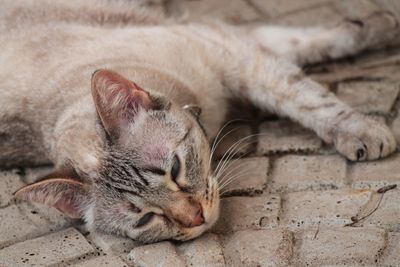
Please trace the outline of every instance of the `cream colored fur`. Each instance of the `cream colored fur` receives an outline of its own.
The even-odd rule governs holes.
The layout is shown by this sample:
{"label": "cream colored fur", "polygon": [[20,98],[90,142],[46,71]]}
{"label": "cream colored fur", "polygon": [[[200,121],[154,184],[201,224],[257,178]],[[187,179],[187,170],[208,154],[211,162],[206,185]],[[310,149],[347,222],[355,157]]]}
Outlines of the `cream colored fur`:
{"label": "cream colored fur", "polygon": [[[103,139],[96,126],[97,114],[90,92],[91,76],[96,69],[108,69],[118,72],[152,93],[161,95],[173,101],[177,106],[196,105],[202,108],[201,120],[211,142],[224,122],[230,108],[229,98],[248,100],[262,110],[269,110],[290,118],[315,131],[325,142],[334,144],[339,152],[351,160],[371,160],[386,156],[395,151],[396,143],[388,128],[354,111],[317,83],[304,76],[297,64],[312,63],[331,58],[337,58],[390,43],[399,32],[397,22],[390,14],[376,14],[364,19],[361,26],[358,22],[347,21],[330,28],[303,29],[299,28],[261,27],[249,32],[220,23],[178,25],[171,22],[160,24],[162,20],[124,5],[89,1],[2,1],[0,13],[0,133],[9,139],[0,142],[0,165],[7,166],[24,163],[51,162],[58,167],[70,166],[83,177],[95,176],[103,150]],[[92,207],[85,215],[92,224],[94,219]],[[30,153],[26,158],[27,149],[17,144],[28,144]],[[30,161],[35,156],[33,150],[41,157]],[[193,234],[190,238],[202,233],[203,229]],[[13,135],[19,137],[10,144]],[[213,222],[217,212],[213,211]],[[28,137],[33,140],[25,142]]]}

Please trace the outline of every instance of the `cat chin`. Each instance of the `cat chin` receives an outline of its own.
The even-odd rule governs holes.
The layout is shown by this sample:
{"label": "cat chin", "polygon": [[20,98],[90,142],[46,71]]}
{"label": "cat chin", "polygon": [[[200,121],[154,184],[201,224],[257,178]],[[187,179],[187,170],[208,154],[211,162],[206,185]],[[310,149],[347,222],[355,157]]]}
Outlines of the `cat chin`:
{"label": "cat chin", "polygon": [[173,239],[180,241],[185,241],[193,239],[201,235],[209,229],[211,225],[209,224],[203,224],[203,225],[191,228],[185,228],[183,232],[185,233],[181,237],[177,237]]}

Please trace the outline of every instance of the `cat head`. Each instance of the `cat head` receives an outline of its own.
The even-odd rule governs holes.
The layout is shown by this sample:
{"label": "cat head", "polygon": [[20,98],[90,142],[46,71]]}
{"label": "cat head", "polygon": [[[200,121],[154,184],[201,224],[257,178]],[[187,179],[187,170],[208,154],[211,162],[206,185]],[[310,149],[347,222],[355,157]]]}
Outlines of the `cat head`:
{"label": "cat head", "polygon": [[99,70],[92,75],[92,94],[98,115],[101,132],[105,141],[104,154],[99,157],[97,170],[88,183],[66,178],[47,179],[27,186],[16,192],[16,196],[23,199],[52,205],[69,216],[83,218],[91,229],[99,229],[107,232],[120,234],[144,242],[151,242],[168,239],[187,240],[196,237],[212,226],[217,219],[219,211],[219,196],[217,183],[210,170],[210,148],[204,132],[193,114],[167,99],[160,96],[149,93],[136,84],[113,71]]}

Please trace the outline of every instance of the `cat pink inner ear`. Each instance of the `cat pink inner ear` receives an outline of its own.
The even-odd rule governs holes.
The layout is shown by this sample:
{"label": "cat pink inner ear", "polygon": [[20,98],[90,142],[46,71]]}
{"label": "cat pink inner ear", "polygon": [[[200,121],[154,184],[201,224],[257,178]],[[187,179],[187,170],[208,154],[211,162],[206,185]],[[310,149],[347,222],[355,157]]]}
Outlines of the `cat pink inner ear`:
{"label": "cat pink inner ear", "polygon": [[153,103],[148,92],[147,92],[135,83],[127,79],[114,71],[106,70],[97,70],[92,77],[92,94],[98,113],[107,132],[111,135],[117,135],[121,130],[129,121],[133,121],[135,116],[140,109],[148,110],[153,107]]}
{"label": "cat pink inner ear", "polygon": [[72,218],[82,218],[84,206],[88,201],[90,196],[84,187],[83,183],[74,180],[61,178],[57,178],[55,179],[50,179],[42,181],[23,187],[14,194],[16,198],[27,201],[35,202],[52,206]]}

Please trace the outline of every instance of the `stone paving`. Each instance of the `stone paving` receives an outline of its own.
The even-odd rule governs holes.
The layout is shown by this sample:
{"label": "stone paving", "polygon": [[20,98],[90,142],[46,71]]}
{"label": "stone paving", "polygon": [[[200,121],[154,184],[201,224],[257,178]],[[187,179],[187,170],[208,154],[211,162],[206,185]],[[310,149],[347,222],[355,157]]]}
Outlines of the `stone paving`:
{"label": "stone paving", "polygon": [[[350,163],[340,156],[329,146],[320,141],[313,133],[285,120],[270,119],[250,125],[241,125],[234,135],[236,139],[251,133],[262,133],[241,148],[241,157],[230,162],[230,171],[239,166],[243,170],[237,182],[225,189],[220,220],[210,232],[193,241],[183,243],[163,242],[144,246],[132,240],[88,231],[78,222],[69,220],[54,210],[43,206],[16,202],[11,193],[24,184],[31,182],[40,174],[46,172],[46,168],[12,170],[0,172],[0,266],[232,266],[400,266],[400,187],[382,193],[382,187],[395,184],[400,185],[400,157],[398,153],[386,159],[374,162]],[[271,23],[289,25],[306,25],[327,24],[348,17],[361,16],[380,9],[388,9],[400,15],[400,2],[396,0],[351,0],[347,1],[331,0],[170,0],[140,0],[148,7],[169,16],[184,16],[190,20],[198,20],[208,16],[225,20],[230,23],[250,26],[261,23]],[[400,143],[400,104],[399,100],[400,68],[400,46],[385,51],[365,53],[357,57],[310,67],[305,70],[315,79],[324,84],[342,99],[362,112],[389,124]],[[233,142],[227,139],[222,146],[227,147]]]}

